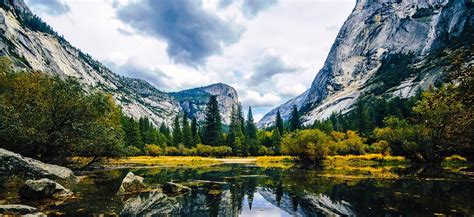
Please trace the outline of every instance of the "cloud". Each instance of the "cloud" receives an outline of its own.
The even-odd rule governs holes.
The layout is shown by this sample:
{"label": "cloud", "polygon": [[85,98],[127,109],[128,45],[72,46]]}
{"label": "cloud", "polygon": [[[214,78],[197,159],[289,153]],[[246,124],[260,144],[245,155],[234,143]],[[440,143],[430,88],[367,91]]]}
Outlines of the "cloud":
{"label": "cloud", "polygon": [[219,0],[218,4],[218,8],[223,9],[227,8],[229,6],[233,3],[233,0]]}
{"label": "cloud", "polygon": [[249,19],[256,17],[260,11],[262,11],[276,4],[277,2],[277,0],[243,0],[242,5],[242,11],[245,17]]}
{"label": "cloud", "polygon": [[240,99],[243,104],[246,105],[254,107],[270,107],[280,102],[281,98],[276,94],[274,93],[269,93],[261,94],[255,91],[251,90],[248,90],[244,92],[243,96],[239,96]]}
{"label": "cloud", "polygon": [[66,3],[61,1],[62,0],[27,0],[26,2],[28,6],[32,8],[35,12],[42,13],[50,15],[57,16],[70,12],[70,8]]}
{"label": "cloud", "polygon": [[326,29],[327,31],[331,32],[335,32],[339,31],[340,27],[336,25],[329,25],[331,26],[327,26]]}
{"label": "cloud", "polygon": [[252,75],[249,80],[250,85],[256,85],[262,83],[262,81],[269,80],[275,75],[283,73],[290,73],[295,72],[301,69],[300,67],[292,66],[288,65],[281,57],[274,54],[266,54],[253,68],[255,72]]}
{"label": "cloud", "polygon": [[117,10],[117,16],[119,20],[128,25],[138,33],[162,39],[167,42],[167,54],[175,62],[193,66],[203,65],[207,57],[221,53],[223,46],[229,45],[237,42],[244,31],[243,27],[237,25],[231,22],[228,22],[220,18],[215,14],[205,10],[199,1],[193,0],[179,0],[165,1],[143,0],[144,1],[133,2],[123,6]]}
{"label": "cloud", "polygon": [[159,69],[151,69],[141,65],[136,59],[130,57],[125,63],[121,64],[117,64],[110,61],[102,61],[114,72],[120,74],[124,76],[141,79],[149,82],[154,85],[157,89],[162,90],[170,90],[176,88],[172,85],[173,83],[173,78],[169,76],[165,73]]}

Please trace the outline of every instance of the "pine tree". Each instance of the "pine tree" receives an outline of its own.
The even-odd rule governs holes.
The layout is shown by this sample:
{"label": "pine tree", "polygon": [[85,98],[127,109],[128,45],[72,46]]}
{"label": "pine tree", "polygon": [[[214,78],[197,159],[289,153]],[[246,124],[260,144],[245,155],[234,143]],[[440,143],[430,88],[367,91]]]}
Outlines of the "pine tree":
{"label": "pine tree", "polygon": [[221,144],[222,140],[222,128],[221,117],[219,111],[218,104],[216,96],[212,95],[214,96],[211,96],[209,101],[207,105],[204,124],[203,135],[203,142],[208,145],[217,146]]}
{"label": "pine tree", "polygon": [[166,142],[165,140],[164,143],[169,144],[171,141],[172,140],[170,130],[166,125],[165,123],[161,123],[159,130],[159,132],[166,138]]}
{"label": "pine tree", "polygon": [[191,125],[191,131],[193,142],[193,146],[195,146],[200,143],[200,138],[198,137],[200,137],[198,133],[198,126],[196,117],[193,117]]}
{"label": "pine tree", "polygon": [[254,122],[254,120],[252,112],[252,108],[250,106],[249,108],[247,117],[246,126],[247,138],[250,139],[257,139],[257,128]]}
{"label": "pine tree", "polygon": [[292,132],[297,130],[301,128],[300,115],[298,111],[298,109],[296,105],[293,105],[293,108],[291,113],[290,122],[290,131]]}
{"label": "pine tree", "polygon": [[185,146],[189,148],[193,146],[193,139],[191,129],[188,121],[187,112],[184,112],[182,123],[182,142]]}
{"label": "pine tree", "polygon": [[124,117],[124,128],[126,144],[129,146],[133,146],[138,148],[142,148],[143,147],[143,143],[141,137],[140,129],[138,124],[134,119],[130,117],[131,118]]}
{"label": "pine tree", "polygon": [[282,118],[281,117],[280,111],[278,109],[276,116],[275,125],[278,130],[279,130],[279,134],[282,135],[284,134],[284,123]]}
{"label": "pine tree", "polygon": [[179,115],[177,115],[174,121],[173,128],[173,141],[172,141],[174,146],[178,146],[182,141],[182,134],[180,126],[179,117]]}
{"label": "pine tree", "polygon": [[274,148],[275,154],[279,155],[280,153],[281,155],[281,136],[278,129],[274,129],[272,133],[272,144]]}

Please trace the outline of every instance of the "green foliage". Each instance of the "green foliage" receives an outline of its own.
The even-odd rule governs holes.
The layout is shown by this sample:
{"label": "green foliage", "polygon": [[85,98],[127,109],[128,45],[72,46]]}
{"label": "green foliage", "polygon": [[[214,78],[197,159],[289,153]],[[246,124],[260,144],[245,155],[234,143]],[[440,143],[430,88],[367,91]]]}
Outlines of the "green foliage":
{"label": "green foliage", "polygon": [[173,136],[172,141],[174,146],[178,146],[182,141],[182,133],[179,120],[179,115],[177,115],[174,120],[173,125]]}
{"label": "green foliage", "polygon": [[95,159],[102,157],[112,157],[121,155],[123,150],[123,133],[120,121],[121,114],[112,97],[99,92],[85,93],[79,83],[73,79],[62,80],[57,77],[51,77],[39,72],[13,72],[8,60],[1,60],[0,75],[0,143],[2,147],[24,155],[42,160],[61,164],[66,163],[69,157],[76,156],[95,157]]}
{"label": "green foliage", "polygon": [[152,144],[148,144],[146,145],[145,146],[144,150],[146,154],[146,155],[155,156],[160,156],[164,154],[164,150],[159,146]]}
{"label": "green foliage", "polygon": [[334,130],[333,125],[331,119],[326,119],[328,120],[321,121],[317,120],[313,123],[312,128],[314,129],[318,129],[322,131],[322,132],[329,133],[333,131]]}
{"label": "green foliage", "polygon": [[222,128],[221,117],[219,111],[218,104],[216,96],[211,96],[208,103],[206,108],[205,115],[203,134],[203,142],[208,145],[216,146],[222,143]]}
{"label": "green foliage", "polygon": [[274,149],[274,153],[279,155],[280,153],[281,155],[281,141],[282,139],[279,131],[277,127],[276,129],[273,130],[272,135],[272,145]]}
{"label": "green foliage", "polygon": [[278,130],[280,135],[284,135],[285,131],[284,130],[284,123],[282,118],[281,117],[280,111],[278,110],[276,115],[275,122],[275,126]]}
{"label": "green foliage", "polygon": [[319,130],[311,129],[297,131],[289,134],[288,134],[283,138],[282,143],[282,152],[295,157],[297,161],[304,162],[311,162],[320,163],[329,153],[329,146],[328,144],[332,141],[330,136],[327,135]]}
{"label": "green foliage", "polygon": [[182,126],[182,142],[185,146],[189,148],[194,146],[194,141],[190,126],[188,120],[187,114],[185,111],[183,115]]}
{"label": "green foliage", "polygon": [[196,117],[193,117],[191,125],[191,134],[193,141],[193,147],[200,143],[201,143],[200,135],[198,131],[198,126],[199,128]]}
{"label": "green foliage", "polygon": [[296,105],[293,105],[293,108],[291,114],[290,121],[289,119],[290,125],[290,131],[293,132],[301,128],[301,124],[300,115],[298,109]]}

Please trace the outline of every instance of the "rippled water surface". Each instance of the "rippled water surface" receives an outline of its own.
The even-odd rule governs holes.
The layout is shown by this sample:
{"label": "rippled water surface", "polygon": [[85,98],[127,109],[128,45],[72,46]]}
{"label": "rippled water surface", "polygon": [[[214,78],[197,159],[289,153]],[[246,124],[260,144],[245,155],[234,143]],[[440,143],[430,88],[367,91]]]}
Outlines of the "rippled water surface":
{"label": "rippled water surface", "polygon": [[[62,204],[43,206],[48,212],[70,216],[85,216],[95,214],[116,214],[126,216],[142,215],[171,216],[315,216],[332,214],[338,215],[378,216],[388,214],[410,216],[431,216],[435,214],[445,214],[459,216],[474,216],[474,183],[472,179],[459,175],[453,175],[441,169],[422,169],[416,168],[397,171],[401,178],[397,179],[377,179],[346,177],[321,175],[321,170],[313,169],[294,169],[262,168],[251,165],[221,165],[201,168],[159,168],[110,170],[87,173],[87,178],[74,188],[77,198]],[[148,186],[152,186],[149,192],[124,197],[115,195],[122,179],[130,171],[143,177]],[[178,195],[166,195],[160,192],[160,184],[170,181],[176,182],[191,187],[192,191],[188,194]]]}

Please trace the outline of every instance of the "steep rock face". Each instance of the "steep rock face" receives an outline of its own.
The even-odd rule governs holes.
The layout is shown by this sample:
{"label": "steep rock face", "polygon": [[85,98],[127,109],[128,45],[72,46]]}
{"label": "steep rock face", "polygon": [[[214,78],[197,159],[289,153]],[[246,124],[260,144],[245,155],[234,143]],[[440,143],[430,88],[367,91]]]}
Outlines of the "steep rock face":
{"label": "steep rock face", "polygon": [[[187,105],[196,105],[196,114],[201,115],[205,106],[193,102],[201,99],[176,100],[171,94],[163,92],[143,80],[124,77],[113,73],[102,64],[71,45],[45,24],[31,12],[22,0],[0,0],[0,56],[9,56],[18,68],[38,70],[52,75],[56,75],[64,78],[69,77],[77,78],[87,89],[96,88],[111,94],[122,108],[124,113],[136,119],[141,117],[148,116],[154,124],[158,125],[163,122],[170,126],[173,119],[183,108],[187,110]],[[213,92],[214,85],[202,90],[210,94],[225,94],[229,91],[234,93],[232,100],[238,101],[235,91],[230,87],[221,92],[217,90]],[[230,114],[231,107],[227,108],[229,100],[227,96],[217,96],[224,99],[221,109],[223,115]],[[224,120],[230,119],[225,116]]]}
{"label": "steep rock face", "polygon": [[205,109],[211,95],[216,95],[218,103],[219,109],[223,122],[227,124],[230,123],[230,118],[232,110],[232,107],[237,107],[239,103],[237,93],[235,89],[228,85],[219,83],[207,86],[176,92],[171,94],[179,103],[182,109],[187,112],[190,116],[195,117],[199,121],[203,121],[205,114]]}
{"label": "steep rock face", "polygon": [[273,123],[277,110],[281,112],[283,118],[288,119],[293,105],[297,105],[303,114],[302,119],[305,124],[310,124],[317,119],[324,119],[334,112],[347,112],[360,95],[368,93],[378,95],[389,94],[407,97],[414,95],[418,89],[427,87],[441,78],[445,68],[436,66],[437,61],[434,57],[439,51],[451,47],[450,43],[464,33],[468,26],[472,26],[472,0],[358,0],[354,9],[340,31],[332,47],[323,67],[316,76],[309,90],[297,97],[276,108],[262,118],[258,127],[267,127]]}

